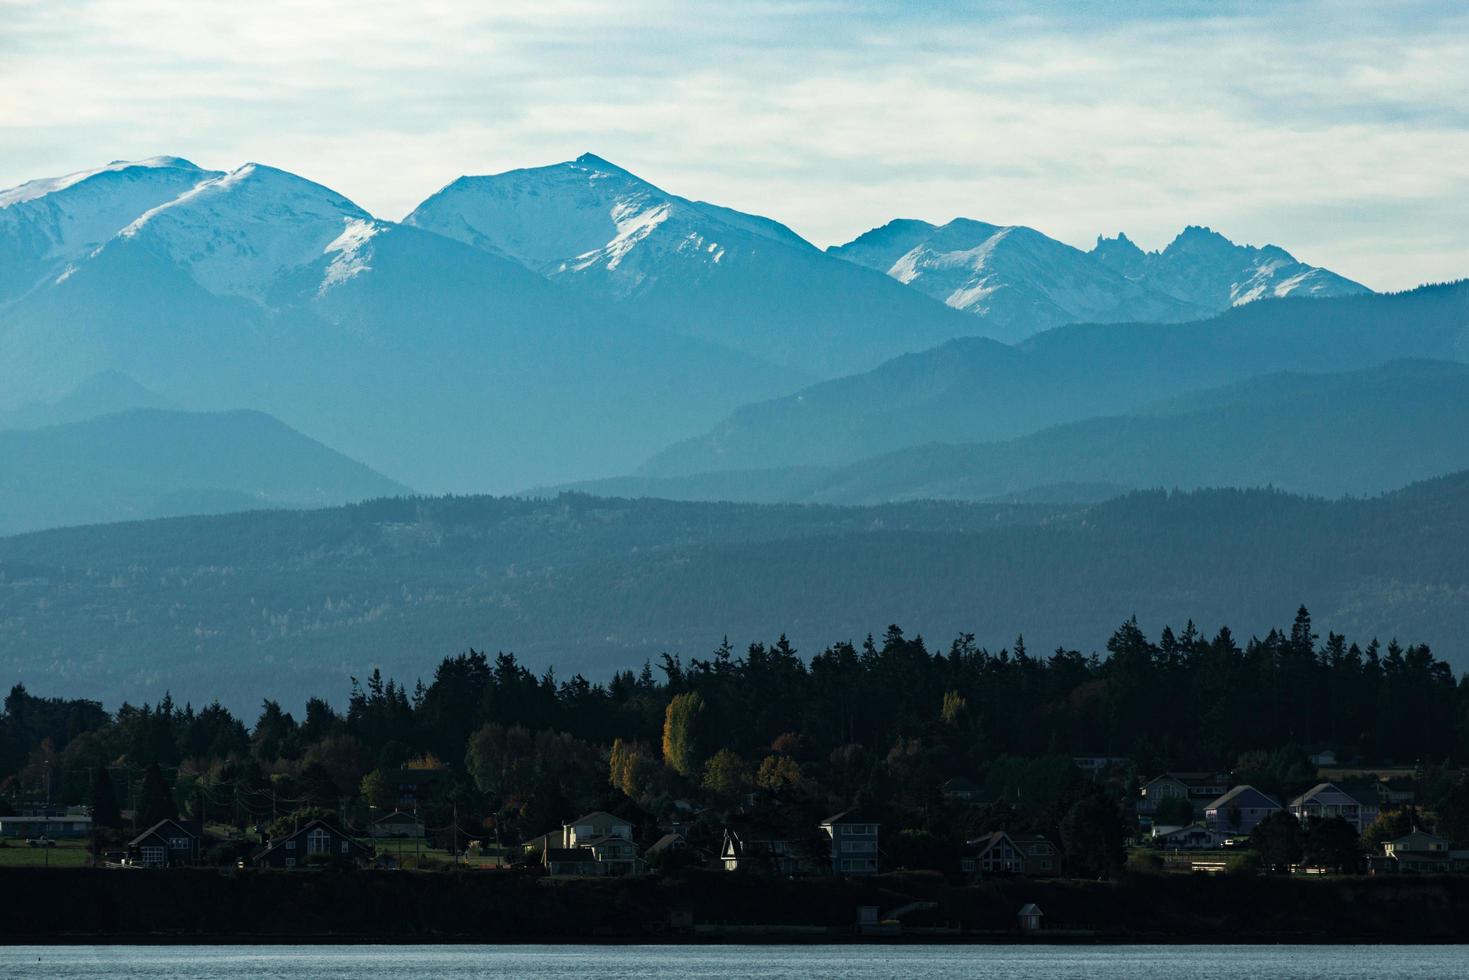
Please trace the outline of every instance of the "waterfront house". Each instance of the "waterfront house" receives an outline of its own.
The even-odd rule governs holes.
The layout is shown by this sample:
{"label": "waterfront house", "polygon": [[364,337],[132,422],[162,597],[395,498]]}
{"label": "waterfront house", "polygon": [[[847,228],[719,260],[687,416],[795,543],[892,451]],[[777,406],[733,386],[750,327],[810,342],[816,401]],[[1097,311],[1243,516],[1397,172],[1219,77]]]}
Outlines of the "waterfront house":
{"label": "waterfront house", "polygon": [[130,841],[127,846],[129,863],[143,867],[158,868],[193,865],[198,863],[201,849],[202,828],[198,822],[164,819],[149,827]]}
{"label": "waterfront house", "polygon": [[1453,853],[1447,840],[1416,828],[1407,835],[1382,843],[1383,853],[1369,858],[1369,868],[1372,873],[1445,873],[1453,869]]}
{"label": "waterfront house", "polygon": [[1239,785],[1206,805],[1203,812],[1204,821],[1211,830],[1218,833],[1234,835],[1248,835],[1259,822],[1269,815],[1282,809],[1281,805],[1272,798],[1248,785]]}
{"label": "waterfront house", "polygon": [[256,868],[301,869],[309,865],[338,864],[358,865],[369,861],[373,855],[373,850],[324,820],[317,819],[309,822],[291,834],[273,840],[250,858]]}
{"label": "waterfront house", "polygon": [[1017,923],[1021,933],[1031,933],[1040,931],[1042,927],[1043,912],[1037,904],[1027,903],[1017,912]]}
{"label": "waterfront house", "polygon": [[997,874],[1024,875],[1034,877],[1053,877],[1059,875],[1061,868],[1060,851],[1044,834],[1012,834],[1000,830],[967,842],[961,853],[960,866],[964,874],[975,877]]}
{"label": "waterfront house", "polygon": [[594,811],[563,825],[559,834],[553,832],[534,839],[526,845],[527,853],[540,853],[548,875],[623,875],[641,872],[646,867],[633,840],[633,829],[630,821],[604,811]]}
{"label": "waterfront house", "polygon": [[1348,793],[1332,783],[1319,783],[1288,803],[1288,810],[1304,824],[1310,818],[1341,818],[1351,824],[1358,833],[1362,832],[1376,820],[1379,810],[1375,797],[1366,801]]}
{"label": "waterfront house", "polygon": [[827,818],[818,826],[831,840],[831,871],[840,874],[873,874],[877,872],[879,851],[879,823],[860,811],[847,810]]}

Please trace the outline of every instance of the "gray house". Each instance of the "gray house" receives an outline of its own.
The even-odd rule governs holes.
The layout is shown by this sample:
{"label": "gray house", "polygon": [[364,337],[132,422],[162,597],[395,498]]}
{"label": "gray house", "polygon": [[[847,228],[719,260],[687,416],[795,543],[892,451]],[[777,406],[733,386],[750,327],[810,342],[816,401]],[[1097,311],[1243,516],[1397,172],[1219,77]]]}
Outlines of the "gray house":
{"label": "gray house", "polygon": [[1375,798],[1368,801],[1361,800],[1331,783],[1319,783],[1287,804],[1289,811],[1303,823],[1309,818],[1340,818],[1345,820],[1361,833],[1376,820],[1380,808]]}
{"label": "gray house", "polygon": [[819,827],[831,839],[831,867],[833,872],[840,874],[875,874],[878,869],[878,858],[879,822],[856,810],[849,810],[826,818]]}
{"label": "gray house", "polygon": [[1219,833],[1238,835],[1248,835],[1258,823],[1271,814],[1282,810],[1281,804],[1249,785],[1239,785],[1206,805],[1203,812],[1204,821],[1210,830]]}

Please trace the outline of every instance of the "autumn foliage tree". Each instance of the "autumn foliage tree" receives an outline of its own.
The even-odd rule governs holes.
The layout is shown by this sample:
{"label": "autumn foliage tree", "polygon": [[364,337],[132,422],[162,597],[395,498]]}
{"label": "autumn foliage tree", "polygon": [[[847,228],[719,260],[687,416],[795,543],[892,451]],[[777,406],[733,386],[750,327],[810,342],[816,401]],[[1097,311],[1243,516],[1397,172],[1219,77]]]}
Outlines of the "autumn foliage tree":
{"label": "autumn foliage tree", "polygon": [[682,776],[691,777],[698,774],[703,757],[701,749],[701,717],[705,711],[705,701],[696,691],[676,695],[671,699],[666,710],[662,741],[663,758],[667,765]]}

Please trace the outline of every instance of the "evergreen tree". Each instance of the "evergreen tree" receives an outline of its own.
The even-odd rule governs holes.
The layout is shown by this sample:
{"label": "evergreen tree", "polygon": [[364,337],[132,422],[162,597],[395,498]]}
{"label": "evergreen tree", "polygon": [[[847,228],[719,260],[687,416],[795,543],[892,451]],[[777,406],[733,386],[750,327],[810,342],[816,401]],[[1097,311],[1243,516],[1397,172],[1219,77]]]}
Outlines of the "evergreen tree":
{"label": "evergreen tree", "polygon": [[1116,806],[1101,792],[1090,792],[1073,805],[1061,822],[1061,835],[1069,874],[1080,877],[1115,877],[1123,867],[1125,860],[1125,832]]}
{"label": "evergreen tree", "polygon": [[138,827],[148,827],[164,819],[177,819],[178,811],[171,789],[158,764],[152,764],[146,768],[144,772],[138,809]]}
{"label": "evergreen tree", "polygon": [[122,818],[110,775],[106,766],[99,766],[95,771],[92,784],[92,821],[95,826],[106,828],[117,828],[122,826]]}

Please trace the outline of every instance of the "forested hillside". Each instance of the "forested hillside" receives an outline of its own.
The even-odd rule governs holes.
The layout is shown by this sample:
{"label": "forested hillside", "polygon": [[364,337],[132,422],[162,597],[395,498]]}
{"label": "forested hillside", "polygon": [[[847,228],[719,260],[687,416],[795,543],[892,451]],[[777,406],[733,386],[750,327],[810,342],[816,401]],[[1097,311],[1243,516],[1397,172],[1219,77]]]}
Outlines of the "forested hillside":
{"label": "forested hillside", "polygon": [[1461,669],[1469,665],[1462,643],[1469,620],[1469,473],[1371,500],[1330,502],[1265,491],[1145,492],[1088,508],[944,504],[851,508],[695,504],[564,496],[550,500],[471,498],[386,500],[316,512],[255,513],[61,530],[0,540],[0,661],[36,692],[137,700],[169,688],[178,700],[219,697],[232,705],[336,686],[377,666],[403,679],[419,676],[442,656],[468,648],[516,651],[529,666],[602,677],[665,652],[703,655],[727,635],[736,646],[785,632],[804,654],[844,636],[855,641],[897,622],[941,645],[963,632],[996,649],[1023,633],[1030,649],[1099,649],[1119,621],[1135,613],[1145,630],[1193,619],[1205,633],[1228,621],[1242,636],[1267,629],[1306,603],[1319,626],[1365,640],[1412,636]]}

